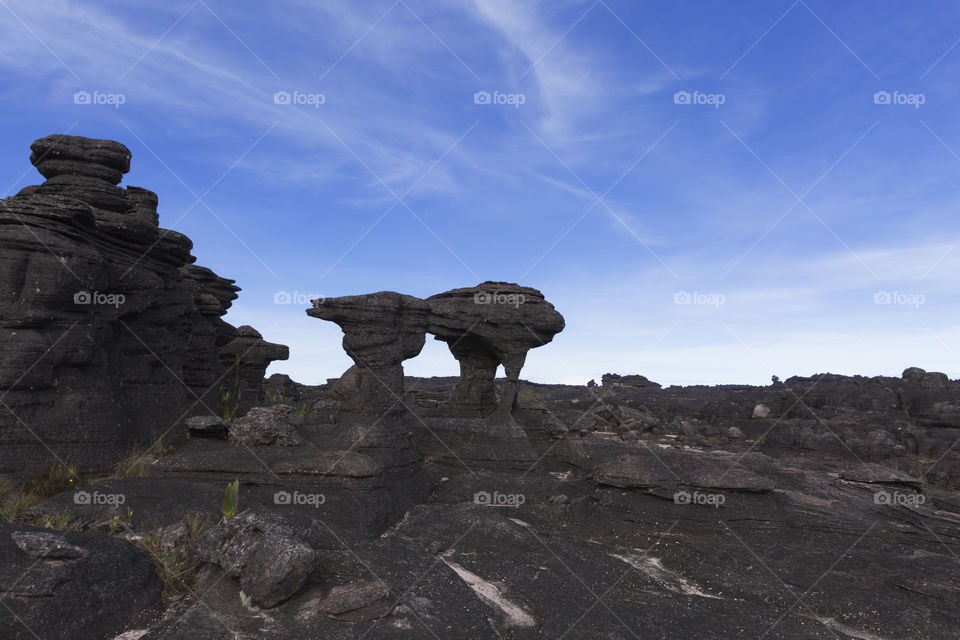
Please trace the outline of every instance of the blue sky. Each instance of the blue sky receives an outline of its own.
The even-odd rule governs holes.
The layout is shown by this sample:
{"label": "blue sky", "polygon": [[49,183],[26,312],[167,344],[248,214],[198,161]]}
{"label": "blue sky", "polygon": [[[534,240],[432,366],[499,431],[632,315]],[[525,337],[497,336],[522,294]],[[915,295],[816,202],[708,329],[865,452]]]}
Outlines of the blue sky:
{"label": "blue sky", "polygon": [[[161,225],[190,235],[198,261],[244,288],[226,320],[255,326],[270,340],[291,346],[291,359],[270,368],[318,384],[349,367],[337,326],[305,316],[306,298],[394,290],[422,297],[485,280],[506,280],[536,287],[566,316],[567,328],[551,345],[531,352],[522,376],[533,381],[582,383],[606,372],[641,373],[664,384],[766,383],[770,377],[823,372],[896,375],[914,365],[960,377],[960,332],[955,282],[960,260],[956,191],[960,176],[960,123],[956,117],[960,63],[960,6],[950,3],[771,0],[729,3],[631,0],[392,0],[252,3],[247,1],[88,2],[0,0],[0,170],[12,193],[41,179],[28,163],[30,141],[55,132],[120,140],[133,151],[133,168],[124,181],[159,193]],[[453,375],[459,369],[443,344],[430,340],[421,355],[404,366],[411,375]],[[291,294],[294,304],[274,303],[280,292]]]}

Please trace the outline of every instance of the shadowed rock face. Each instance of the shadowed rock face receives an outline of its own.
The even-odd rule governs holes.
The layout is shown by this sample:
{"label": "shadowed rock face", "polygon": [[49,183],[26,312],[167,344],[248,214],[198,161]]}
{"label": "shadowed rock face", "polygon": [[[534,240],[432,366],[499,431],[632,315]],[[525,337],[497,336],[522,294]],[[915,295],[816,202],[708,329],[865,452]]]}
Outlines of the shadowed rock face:
{"label": "shadowed rock face", "polygon": [[193,264],[192,243],[185,235],[158,228],[157,195],[143,188],[117,186],[130,167],[131,151],[118,142],[55,134],[33,142],[31,161],[47,180],[0,201],[0,357],[0,386],[7,394],[0,415],[0,473],[28,474],[48,469],[57,457],[92,471],[120,457],[136,441],[149,442],[193,412],[216,412],[214,385],[222,372],[220,349],[238,337],[236,329],[221,319],[239,291],[234,282]]}
{"label": "shadowed rock face", "polygon": [[380,292],[371,294],[333,298],[315,301],[314,308],[307,310],[308,315],[336,323],[344,331],[343,348],[355,363],[341,378],[337,385],[338,392],[355,398],[361,406],[392,406],[404,392],[402,361],[417,356],[424,345],[430,310],[426,303],[418,298],[393,292]]}
{"label": "shadowed rock face", "polygon": [[438,340],[445,341],[461,367],[461,378],[451,397],[451,408],[458,413],[468,415],[484,415],[496,404],[494,381],[497,366],[503,364],[508,382],[498,407],[499,412],[508,413],[515,407],[519,374],[529,350],[549,343],[564,327],[564,319],[538,290],[505,282],[485,282],[475,287],[456,289],[427,298],[431,313],[429,331]]}
{"label": "shadowed rock face", "polygon": [[262,387],[266,370],[272,361],[289,359],[289,348],[284,345],[268,342],[263,339],[261,334],[249,325],[244,325],[236,329],[236,337],[220,348],[220,363],[224,370],[224,378],[228,381],[232,380],[238,387],[238,413],[244,413],[263,399]]}

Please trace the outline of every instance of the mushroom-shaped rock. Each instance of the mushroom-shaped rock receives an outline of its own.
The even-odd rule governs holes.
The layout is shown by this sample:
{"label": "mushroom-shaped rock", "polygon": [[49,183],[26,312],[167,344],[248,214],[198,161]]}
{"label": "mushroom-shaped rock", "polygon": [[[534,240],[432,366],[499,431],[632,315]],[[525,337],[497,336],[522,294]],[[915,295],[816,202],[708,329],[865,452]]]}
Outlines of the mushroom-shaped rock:
{"label": "mushroom-shaped rock", "polygon": [[488,413],[488,408],[496,405],[494,380],[498,364],[503,364],[509,384],[498,406],[501,411],[510,412],[514,407],[519,386],[519,374],[529,350],[549,343],[565,326],[564,319],[538,290],[511,283],[487,281],[475,287],[456,289],[432,296],[426,300],[431,312],[428,331],[438,340],[445,341],[462,368],[460,379],[452,394],[451,405],[456,411],[465,415],[482,415]]}
{"label": "mushroom-shaped rock", "polygon": [[268,342],[262,339],[262,335],[252,327],[245,325],[238,328],[236,337],[221,347],[219,352],[220,364],[225,372],[223,379],[226,385],[236,385],[237,397],[234,399],[238,402],[237,411],[243,413],[262,400],[262,388],[266,370],[272,361],[289,359],[289,348],[285,345]]}
{"label": "mushroom-shaped rock", "polygon": [[422,299],[389,291],[369,294],[314,300],[314,307],[307,310],[307,315],[336,323],[344,331],[343,348],[355,363],[337,382],[337,391],[353,397],[363,406],[391,406],[404,392],[402,361],[417,356],[425,344],[425,335],[429,322],[430,308]]}

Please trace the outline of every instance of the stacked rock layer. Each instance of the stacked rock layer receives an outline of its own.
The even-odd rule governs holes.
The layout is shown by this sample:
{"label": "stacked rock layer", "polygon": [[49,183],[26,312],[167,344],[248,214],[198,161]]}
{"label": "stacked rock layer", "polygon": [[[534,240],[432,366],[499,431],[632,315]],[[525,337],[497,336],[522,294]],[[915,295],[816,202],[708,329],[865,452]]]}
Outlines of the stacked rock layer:
{"label": "stacked rock layer", "polygon": [[[89,469],[103,468],[138,442],[148,445],[178,424],[189,414],[216,411],[217,381],[224,379],[220,349],[238,337],[237,330],[221,319],[238,293],[233,281],[193,264],[192,243],[185,235],[158,227],[157,195],[143,188],[117,186],[130,167],[131,151],[118,142],[54,134],[33,143],[31,161],[47,181],[0,201],[0,372],[0,473],[28,474],[40,472],[61,461]],[[285,353],[275,349],[260,356],[283,357]]]}

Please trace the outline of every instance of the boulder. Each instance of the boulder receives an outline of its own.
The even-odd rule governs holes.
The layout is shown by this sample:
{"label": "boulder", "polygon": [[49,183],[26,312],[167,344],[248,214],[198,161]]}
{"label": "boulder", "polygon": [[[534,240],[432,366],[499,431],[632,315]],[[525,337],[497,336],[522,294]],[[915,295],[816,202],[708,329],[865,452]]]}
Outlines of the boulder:
{"label": "boulder", "polygon": [[205,560],[220,567],[229,577],[239,578],[241,588],[254,605],[264,608],[275,607],[299,591],[316,566],[317,559],[314,550],[296,535],[293,529],[281,518],[273,514],[245,512],[202,532],[196,542],[196,553]]}
{"label": "boulder", "polygon": [[4,521],[0,526],[0,595],[4,606],[0,608],[0,635],[11,640],[34,640],[38,637],[53,640],[100,640],[113,637],[133,625],[145,625],[158,618],[163,609],[161,586],[150,557],[142,550],[123,540],[82,532],[59,533]]}

